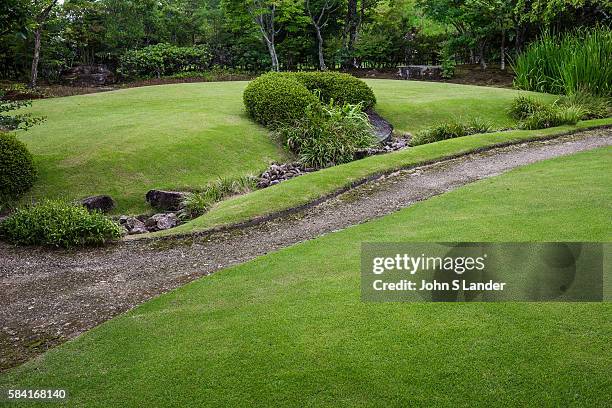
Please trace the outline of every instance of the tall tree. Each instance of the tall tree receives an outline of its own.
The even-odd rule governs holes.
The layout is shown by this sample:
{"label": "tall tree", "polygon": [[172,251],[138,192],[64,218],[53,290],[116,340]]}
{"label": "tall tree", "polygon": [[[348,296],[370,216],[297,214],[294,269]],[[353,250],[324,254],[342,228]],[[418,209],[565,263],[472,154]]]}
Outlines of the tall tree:
{"label": "tall tree", "polygon": [[277,17],[277,5],[275,1],[265,0],[252,0],[251,4],[249,8],[249,13],[252,17],[254,22],[258,25],[261,34],[270,55],[273,71],[279,71],[279,64],[275,41],[277,35],[280,31],[275,24],[275,20]]}
{"label": "tall tree", "polygon": [[306,0],[306,9],[310,17],[311,23],[315,30],[318,43],[318,51],[319,67],[321,71],[327,70],[324,58],[323,47],[324,39],[323,41],[322,30],[327,24],[331,14],[338,8],[337,0],[327,0],[316,2],[319,4],[313,4],[314,2],[310,0]]}
{"label": "tall tree", "polygon": [[58,0],[52,0],[50,1],[34,1],[33,6],[35,11],[34,24],[34,47],[33,56],[30,79],[30,87],[32,88],[36,87],[38,76],[38,67],[40,58],[41,40],[42,31],[46,22],[50,15],[52,10],[58,2]]}
{"label": "tall tree", "polygon": [[359,18],[357,10],[358,0],[347,0],[347,12],[345,26],[345,40],[346,58],[344,62],[344,68],[349,68],[356,67],[356,60],[354,54],[355,44],[357,37],[357,33],[359,22]]}

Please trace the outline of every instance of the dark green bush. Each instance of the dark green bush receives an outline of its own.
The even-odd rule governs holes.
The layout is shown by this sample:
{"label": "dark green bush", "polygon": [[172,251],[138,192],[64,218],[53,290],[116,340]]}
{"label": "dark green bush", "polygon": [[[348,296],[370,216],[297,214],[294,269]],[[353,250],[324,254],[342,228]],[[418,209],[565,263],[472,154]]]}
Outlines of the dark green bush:
{"label": "dark green bush", "polygon": [[129,51],[121,56],[119,64],[118,72],[125,77],[131,78],[173,75],[185,71],[201,71],[205,70],[209,67],[212,60],[212,56],[207,47],[201,45],[189,47],[180,47],[168,44],[156,44],[136,50]]}
{"label": "dark green bush", "polygon": [[28,191],[34,184],[36,177],[36,170],[33,163],[32,156],[25,145],[14,136],[14,135],[0,131],[0,203],[4,203],[18,198]]}
{"label": "dark green bush", "polygon": [[283,74],[273,73],[267,73],[250,82],[244,92],[243,97],[244,104],[249,115],[256,121],[266,126],[275,127],[295,120],[303,116],[307,106],[319,103],[317,97],[313,94],[303,85],[293,78]]}
{"label": "dark green bush", "polygon": [[372,146],[376,141],[373,135],[371,126],[366,114],[362,112],[360,105],[349,105],[339,106],[331,104],[323,105],[317,103],[307,107],[304,117],[278,129],[277,134],[287,146],[291,150],[299,156],[301,162],[310,167],[320,168],[348,162],[354,160],[355,154],[358,150]]}
{"label": "dark green bush", "polygon": [[458,120],[453,120],[434,125],[417,133],[411,140],[410,144],[414,146],[460,137],[466,136],[479,133],[484,133],[492,131],[493,127],[490,123],[478,118],[473,118],[466,122]]}
{"label": "dark green bush", "polygon": [[54,201],[48,200],[35,205],[19,209],[8,218],[0,224],[0,236],[10,242],[21,245],[41,245],[59,247],[91,246],[100,245],[121,237],[121,228],[115,223],[99,212],[90,212],[82,206],[61,201]]}
{"label": "dark green bush", "polygon": [[284,74],[294,78],[304,85],[307,89],[316,94],[319,94],[323,103],[328,103],[333,100],[337,105],[352,104],[361,104],[364,109],[372,108],[376,102],[375,95],[368,85],[363,81],[349,74],[336,72],[299,72]]}

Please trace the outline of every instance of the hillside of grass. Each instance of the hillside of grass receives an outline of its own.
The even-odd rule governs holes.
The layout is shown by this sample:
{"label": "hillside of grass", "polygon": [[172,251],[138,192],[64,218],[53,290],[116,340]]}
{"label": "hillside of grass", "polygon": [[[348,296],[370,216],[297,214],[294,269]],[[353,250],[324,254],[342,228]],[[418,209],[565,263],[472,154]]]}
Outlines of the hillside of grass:
{"label": "hillside of grass", "polygon": [[388,216],[282,250],[217,273],[159,297],[0,377],[0,388],[65,388],[70,396],[66,406],[141,406],[144,400],[151,406],[390,406],[491,406],[491,401],[500,406],[610,406],[609,382],[612,306],[608,303],[365,303],[360,300],[360,242],[461,241],[612,241],[609,219],[612,178],[611,147],[532,164],[427,200]]}
{"label": "hillside of grass", "polygon": [[[109,194],[118,202],[118,213],[137,213],[148,210],[143,195],[150,189],[196,189],[219,177],[237,176],[260,172],[272,161],[284,160],[285,153],[269,136],[268,131],[252,122],[246,115],[242,103],[242,92],[247,82],[210,82],[134,88],[110,92],[35,101],[30,111],[34,114],[48,117],[45,123],[18,134],[34,154],[40,177],[28,198],[61,198],[75,199],[98,194]],[[511,123],[504,110],[518,92],[512,90],[429,82],[382,80],[368,80],[378,99],[377,110],[391,121],[399,131],[415,131],[435,122],[454,116],[479,116],[491,121],[497,126],[504,127]]]}
{"label": "hillside of grass", "polygon": [[271,160],[282,160],[284,153],[269,137],[268,132],[251,121],[244,112],[241,96],[246,82],[213,83],[181,84],[135,88],[102,93],[34,101],[31,113],[48,117],[45,123],[19,135],[33,153],[40,176],[31,194],[35,198],[47,197],[75,199],[97,194],[109,194],[118,202],[118,212],[138,213],[146,211],[145,193],[151,188],[170,189],[183,189],[200,188],[219,177],[238,176],[263,171]]}
{"label": "hillside of grass", "polygon": [[376,110],[384,117],[392,123],[397,131],[414,133],[437,122],[442,122],[454,118],[466,118],[479,117],[488,121],[497,129],[503,129],[516,126],[516,122],[508,116],[506,111],[514,98],[520,94],[527,94],[536,96],[544,101],[551,102],[557,98],[552,95],[534,93],[509,89],[436,82],[413,81],[375,80],[365,80],[374,91],[377,98]]}
{"label": "hillside of grass", "polygon": [[501,144],[541,139],[594,127],[612,125],[612,118],[582,121],[573,126],[569,125],[539,130],[516,130],[473,135],[422,145],[388,154],[373,156],[301,176],[268,188],[229,198],[216,204],[205,214],[175,228],[146,235],[130,237],[136,239],[146,236],[162,236],[191,233],[222,226],[231,225],[304,205],[347,187],[367,177],[450,157],[492,147]]}

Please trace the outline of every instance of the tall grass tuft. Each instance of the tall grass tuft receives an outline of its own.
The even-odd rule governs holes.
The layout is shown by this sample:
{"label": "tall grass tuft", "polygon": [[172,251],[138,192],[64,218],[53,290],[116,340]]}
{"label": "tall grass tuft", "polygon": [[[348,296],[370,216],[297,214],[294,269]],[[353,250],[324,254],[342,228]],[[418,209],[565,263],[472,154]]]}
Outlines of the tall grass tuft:
{"label": "tall grass tuft", "polygon": [[513,65],[516,76],[514,82],[515,87],[520,89],[557,94],[571,95],[580,92],[598,96],[608,97],[612,96],[612,29],[601,26],[596,28],[581,29],[562,35],[555,35],[546,31],[538,40],[531,44],[527,48],[516,60]]}

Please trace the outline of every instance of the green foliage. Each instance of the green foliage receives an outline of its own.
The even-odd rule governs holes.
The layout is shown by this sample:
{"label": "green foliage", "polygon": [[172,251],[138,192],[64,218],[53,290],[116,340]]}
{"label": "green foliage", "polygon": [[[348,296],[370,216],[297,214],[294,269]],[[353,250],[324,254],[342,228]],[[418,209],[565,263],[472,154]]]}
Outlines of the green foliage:
{"label": "green foliage", "polygon": [[549,105],[538,99],[523,95],[516,98],[512,103],[508,111],[509,115],[519,121],[519,128],[528,129],[541,129],[568,124],[574,124],[583,119],[587,119],[605,116],[596,116],[602,114],[602,110],[606,111],[609,107],[604,98],[597,98],[586,96],[583,94],[576,94],[576,96],[564,97],[559,99],[554,103]]}
{"label": "green foliage", "polygon": [[25,92],[21,84],[14,84],[1,90],[0,91],[0,131],[5,130],[15,130],[19,129],[26,130],[37,124],[42,122],[46,119],[43,117],[35,117],[30,114],[3,114],[8,112],[31,106],[31,101],[27,100],[8,100],[2,99],[6,92]]}
{"label": "green foliage", "polygon": [[351,104],[360,104],[363,108],[368,108],[374,105],[376,100],[373,92],[365,82],[348,74],[333,72],[300,72],[298,73],[267,73],[255,79],[248,85],[243,95],[244,104],[250,116],[259,123],[272,127],[291,122],[303,116],[307,106],[314,104],[320,99],[325,103],[333,102],[338,105]]}
{"label": "green foliage", "polygon": [[120,63],[118,72],[125,77],[131,78],[157,76],[158,77],[175,74],[185,71],[198,71],[207,69],[212,61],[212,56],[207,47],[201,45],[189,47],[180,47],[168,44],[158,44],[127,52],[120,57]]}
{"label": "green foliage", "polygon": [[220,178],[214,182],[209,184],[204,190],[190,194],[186,197],[183,203],[183,216],[187,218],[194,218],[203,214],[215,203],[233,195],[242,194],[252,191],[256,188],[256,178],[252,176],[243,176],[236,178]]}
{"label": "green foliage", "polygon": [[536,129],[542,129],[564,125],[571,125],[575,124],[585,115],[585,111],[581,108],[577,106],[559,107],[551,105],[546,105],[529,116],[519,123],[519,127],[523,129],[527,129],[531,130]]}
{"label": "green foliage", "polygon": [[47,200],[35,205],[19,209],[0,224],[0,236],[12,243],[23,245],[40,245],[58,247],[95,246],[104,244],[117,239],[121,236],[121,228],[115,223],[99,212],[89,212],[84,207],[62,201],[55,201]]}
{"label": "green foliage", "polygon": [[273,127],[296,120],[302,116],[307,106],[318,103],[317,97],[309,91],[306,87],[290,76],[284,74],[272,73],[267,73],[250,82],[244,92],[243,97],[244,104],[249,115],[256,121],[261,124]]}
{"label": "green foliage", "polygon": [[19,198],[33,186],[37,173],[33,163],[32,157],[25,144],[18,140],[14,135],[0,131],[0,203],[4,203]]}
{"label": "green foliage", "polygon": [[554,104],[561,107],[569,107],[574,106],[583,110],[584,114],[581,118],[581,120],[589,119],[604,118],[612,115],[612,104],[609,98],[593,96],[584,92],[579,92],[566,96],[560,97]]}
{"label": "green foliage", "polygon": [[352,161],[357,150],[372,146],[375,142],[367,115],[363,112],[360,105],[346,104],[342,106],[335,105],[331,102],[327,105],[322,105],[318,103],[310,105],[306,110],[304,117],[278,129],[277,133],[281,140],[295,153],[299,156],[301,162],[310,167],[320,168]]}
{"label": "green foliage", "polygon": [[536,112],[544,108],[546,104],[540,100],[533,97],[524,95],[521,95],[514,99],[509,109],[508,110],[508,114],[513,118],[517,120],[522,120],[532,115]]}
{"label": "green foliage", "polygon": [[583,29],[559,36],[548,33],[543,34],[539,40],[529,45],[525,51],[519,56],[514,64],[515,77],[514,84],[517,88],[535,91],[569,95],[579,92],[583,92],[593,95],[607,97],[612,96],[612,51],[612,29],[605,27],[598,27],[589,30]]}
{"label": "green foliage", "polygon": [[480,118],[472,118],[467,121],[457,120],[453,120],[436,124],[417,133],[411,140],[410,144],[414,146],[460,137],[481,133],[486,133],[493,130],[492,124]]}
{"label": "green foliage", "polygon": [[338,105],[351,104],[361,104],[364,109],[372,108],[376,102],[375,95],[369,86],[363,81],[349,74],[336,72],[299,72],[284,74],[294,78],[305,86],[309,90],[314,93],[320,95],[321,100],[325,103],[332,101]]}

